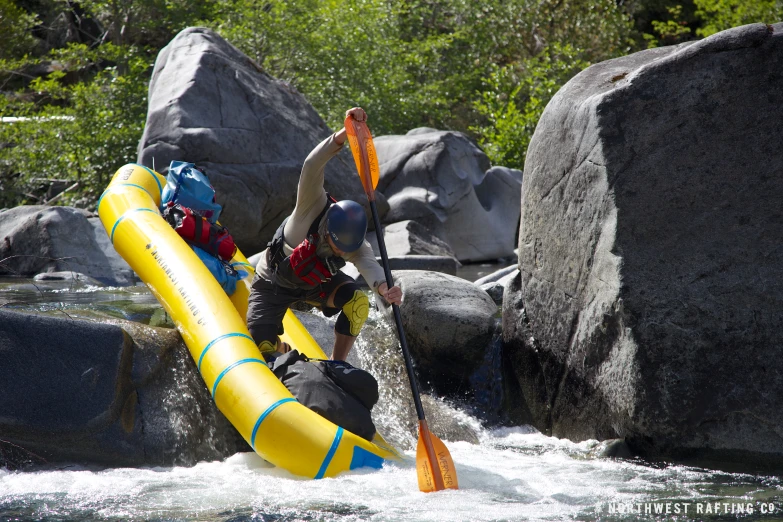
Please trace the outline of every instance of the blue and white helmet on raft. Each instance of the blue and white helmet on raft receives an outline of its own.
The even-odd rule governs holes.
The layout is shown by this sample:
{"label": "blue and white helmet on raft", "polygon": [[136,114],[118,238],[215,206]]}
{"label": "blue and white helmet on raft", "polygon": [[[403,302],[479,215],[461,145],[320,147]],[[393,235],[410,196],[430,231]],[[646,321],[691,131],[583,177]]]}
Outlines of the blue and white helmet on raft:
{"label": "blue and white helmet on raft", "polygon": [[367,217],[364,208],[359,204],[350,200],[342,200],[331,205],[326,214],[326,228],[327,232],[336,246],[343,252],[352,252],[356,250],[363,244],[367,229]]}

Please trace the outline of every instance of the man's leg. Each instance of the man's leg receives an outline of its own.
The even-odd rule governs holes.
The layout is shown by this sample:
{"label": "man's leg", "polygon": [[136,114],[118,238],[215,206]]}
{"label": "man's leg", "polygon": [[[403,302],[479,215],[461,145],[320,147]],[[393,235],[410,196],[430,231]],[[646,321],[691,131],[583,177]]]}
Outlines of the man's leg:
{"label": "man's leg", "polygon": [[332,354],[330,359],[337,361],[345,361],[350,351],[356,340],[356,337],[335,332],[335,342]]}
{"label": "man's leg", "polygon": [[345,360],[353,346],[369,314],[369,300],[366,295],[354,281],[350,280],[340,283],[331,293],[327,301],[327,307],[335,309],[339,309],[340,313],[335,324],[335,343],[332,355],[332,360]]}
{"label": "man's leg", "polygon": [[291,350],[279,340],[279,335],[283,333],[282,321],[287,309],[291,303],[297,300],[296,296],[289,295],[284,289],[277,288],[271,283],[261,278],[256,277],[253,281],[248,301],[247,320],[247,327],[256,344],[264,357],[275,352],[284,353]]}

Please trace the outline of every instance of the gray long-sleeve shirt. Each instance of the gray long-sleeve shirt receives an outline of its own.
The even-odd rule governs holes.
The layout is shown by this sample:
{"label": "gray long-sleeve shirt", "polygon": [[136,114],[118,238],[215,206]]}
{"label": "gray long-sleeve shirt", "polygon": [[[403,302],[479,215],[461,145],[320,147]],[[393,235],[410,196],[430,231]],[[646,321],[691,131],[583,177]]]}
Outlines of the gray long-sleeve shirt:
{"label": "gray long-sleeve shirt", "polygon": [[[295,208],[284,228],[284,253],[289,256],[295,247],[306,238],[310,226],[326,206],[327,196],[324,187],[324,171],[326,163],[342,149],[342,145],[337,144],[332,134],[313,149],[304,162],[299,181]],[[383,269],[378,263],[369,243],[365,240],[361,247],[354,252],[346,253],[342,256],[346,261],[354,264],[367,283],[377,292],[378,286],[386,280]],[[256,270],[258,276],[276,283],[276,276],[267,264],[266,250],[260,257]]]}

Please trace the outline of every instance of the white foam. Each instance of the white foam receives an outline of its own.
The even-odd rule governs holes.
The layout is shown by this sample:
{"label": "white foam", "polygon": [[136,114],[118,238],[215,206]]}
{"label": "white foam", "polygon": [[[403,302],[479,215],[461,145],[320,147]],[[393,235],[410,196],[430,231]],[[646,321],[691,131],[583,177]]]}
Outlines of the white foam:
{"label": "white foam", "polygon": [[[721,474],[677,465],[660,469],[629,462],[593,457],[596,441],[576,443],[549,437],[528,428],[506,428],[482,432],[482,443],[447,442],[458,473],[460,489],[428,494],[418,491],[413,449],[407,452],[405,462],[387,464],[380,470],[364,469],[320,481],[304,479],[269,466],[253,453],[236,454],[222,462],[205,462],[189,468],[117,469],[94,471],[73,469],[24,473],[0,471],[0,513],[7,509],[31,517],[82,516],[86,513],[108,518],[169,518],[181,520],[226,520],[237,514],[276,514],[299,518],[307,513],[320,513],[315,519],[337,520],[442,521],[552,520],[577,517],[591,519],[602,504],[640,502],[658,499],[713,499],[717,483],[732,482],[725,494],[741,498],[744,490],[758,492],[762,485],[754,477]],[[780,481],[768,486],[773,491],[780,486]]]}

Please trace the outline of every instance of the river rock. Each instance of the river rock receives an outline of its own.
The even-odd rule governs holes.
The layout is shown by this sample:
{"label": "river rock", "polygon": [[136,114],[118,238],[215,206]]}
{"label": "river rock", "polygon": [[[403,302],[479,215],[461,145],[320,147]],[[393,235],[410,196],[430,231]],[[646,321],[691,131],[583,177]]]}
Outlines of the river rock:
{"label": "river rock", "polygon": [[395,283],[403,290],[403,301],[400,309],[407,342],[423,383],[429,383],[438,394],[460,394],[470,391],[469,378],[483,361],[485,353],[494,333],[498,308],[485,292],[470,282],[455,276],[429,271],[398,270],[393,273]]}
{"label": "river rock", "polygon": [[783,91],[783,25],[753,24],[725,31],[698,42],[653,49],[593,65],[569,81],[548,104],[527,151],[519,245],[520,275],[508,286],[502,310],[506,360],[514,374],[508,390],[516,419],[555,436],[576,439],[624,438],[633,451],[647,457],[734,462],[746,468],[783,465],[783,416],[777,414],[783,407],[783,314],[783,249],[779,246],[783,231],[783,159],[781,117]]}
{"label": "river rock", "polygon": [[496,282],[504,284],[511,278],[513,277],[518,270],[517,263],[495,271],[474,281],[474,284],[481,286],[490,283]]}
{"label": "river rock", "polygon": [[69,207],[21,206],[0,211],[0,275],[33,276],[37,274],[66,272],[84,275],[105,284],[117,286],[134,284],[138,279],[133,271],[114,249],[100,220],[88,211]]}
{"label": "river rock", "polygon": [[[429,394],[421,394],[421,401],[427,416],[428,426],[433,434],[445,441],[453,442],[464,441],[476,445],[480,444],[479,435],[481,431],[480,422],[440,399]],[[416,418],[416,413],[414,408],[409,417],[412,420]]]}
{"label": "river rock", "polygon": [[189,466],[201,461],[221,460],[238,452],[253,451],[225,417],[217,408],[203,380],[189,351],[179,333],[174,329],[150,327],[146,325],[128,321],[116,320],[108,322],[123,329],[133,341],[134,350],[132,376],[138,400],[138,410],[143,422],[144,465],[180,465]]}
{"label": "river rock", "polygon": [[483,285],[479,285],[480,288],[487,293],[494,302],[498,305],[502,305],[502,303],[504,292],[504,286],[497,282],[491,282]]}
{"label": "river rock", "polygon": [[515,277],[519,270],[516,265],[513,265],[499,270],[481,278],[477,279],[474,283],[487,293],[497,305],[502,305],[502,302],[506,284]]}
{"label": "river rock", "polygon": [[[305,304],[307,310],[293,310],[294,314],[325,353],[330,356],[333,350],[335,340],[334,325],[334,320],[325,317],[314,307]],[[348,361],[352,364],[356,361]]]}
{"label": "river rock", "polygon": [[45,272],[34,275],[33,280],[37,282],[65,282],[82,285],[101,286],[101,282],[78,272],[66,271],[60,272]]}
{"label": "river rock", "polygon": [[460,261],[481,261],[512,255],[520,210],[519,194],[522,176],[520,171],[503,167],[490,167],[489,159],[477,146],[462,133],[422,128],[415,129],[404,135],[379,136],[374,141],[380,164],[380,177],[378,188],[387,198],[390,209],[383,221],[387,223],[415,220],[447,243]]}
{"label": "river rock", "polygon": [[[455,253],[448,244],[430,232],[427,228],[415,221],[407,220],[386,225],[383,229],[383,237],[387,252],[389,257],[398,257],[415,255],[444,256],[456,258]],[[367,234],[366,238],[377,256],[381,255],[376,232],[371,234]]]}
{"label": "river rock", "polygon": [[[294,314],[328,357],[332,355],[335,339],[334,325],[336,321],[336,316],[327,319],[318,309],[305,304],[308,310],[296,310],[293,306],[292,309]],[[364,343],[359,342],[349,353],[345,361],[356,367],[364,368],[362,360],[366,358],[362,352]],[[366,337],[367,331],[366,325],[360,333],[359,338]]]}
{"label": "river rock", "polygon": [[15,456],[24,462],[0,462],[0,466],[17,466],[25,463],[46,464],[69,462],[115,466],[191,465],[198,461],[220,459],[249,448],[215,406],[177,331],[121,321],[103,324],[65,318],[46,317],[0,310],[0,397],[0,443],[16,448]]}
{"label": "river rock", "polygon": [[[213,31],[203,28],[189,28],[178,34],[158,55],[150,82],[149,106],[145,128],[139,147],[138,163],[165,173],[172,160],[188,161],[203,166],[216,191],[217,202],[223,205],[221,221],[231,232],[240,249],[246,252],[258,252],[264,248],[281,222],[294,208],[298,181],[303,162],[312,149],[332,132],[305,98],[293,86],[270,76],[257,64]],[[326,188],[336,199],[367,200],[347,146],[339,155],[328,163],[325,170]]]}

